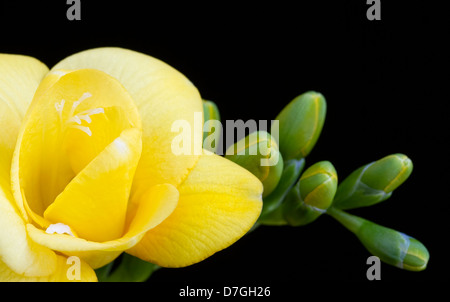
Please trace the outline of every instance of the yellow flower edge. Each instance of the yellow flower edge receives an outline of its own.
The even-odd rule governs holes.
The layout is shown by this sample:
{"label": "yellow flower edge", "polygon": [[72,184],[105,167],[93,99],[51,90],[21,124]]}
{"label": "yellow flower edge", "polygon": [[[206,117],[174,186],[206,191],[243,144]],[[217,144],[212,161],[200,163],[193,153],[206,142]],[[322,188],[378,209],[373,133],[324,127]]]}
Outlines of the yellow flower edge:
{"label": "yellow flower edge", "polygon": [[[193,123],[194,112],[202,112],[201,98],[195,87],[182,74],[163,62],[143,54],[120,48],[99,48],[82,52],[69,57],[59,63],[49,72],[45,65],[33,58],[15,55],[0,55],[0,99],[0,107],[6,114],[0,116],[0,125],[12,129],[5,135],[0,135],[0,210],[0,280],[67,281],[64,271],[66,256],[79,256],[82,264],[82,281],[96,281],[93,270],[113,260],[123,251],[165,267],[180,267],[194,264],[231,245],[248,231],[256,221],[261,211],[262,184],[248,171],[223,158],[205,151],[200,155],[174,155],[170,149],[172,140],[177,134],[170,131],[173,121],[181,119]],[[48,225],[63,221],[74,230],[74,236],[63,234],[49,234],[45,232]],[[47,139],[58,132],[53,124],[70,119],[72,127],[60,137]],[[54,162],[64,169],[49,173],[44,170],[61,151],[67,154]],[[48,181],[52,190],[45,192],[35,189]],[[44,144],[39,137],[39,133],[49,134]],[[12,191],[8,181],[11,162]],[[64,108],[80,107],[77,115],[69,109]],[[123,185],[116,188],[117,178]],[[88,208],[94,204],[95,212]]]}

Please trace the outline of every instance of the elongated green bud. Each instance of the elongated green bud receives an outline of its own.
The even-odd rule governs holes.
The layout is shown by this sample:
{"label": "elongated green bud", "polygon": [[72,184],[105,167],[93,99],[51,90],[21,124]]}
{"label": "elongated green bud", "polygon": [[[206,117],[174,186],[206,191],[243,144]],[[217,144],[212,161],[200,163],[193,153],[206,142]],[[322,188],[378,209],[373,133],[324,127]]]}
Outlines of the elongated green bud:
{"label": "elongated green bud", "polygon": [[412,271],[420,271],[426,268],[429,258],[429,253],[425,246],[417,240],[403,233],[379,225],[362,218],[352,215],[340,210],[331,207],[327,212],[357,236],[358,238],[370,253],[378,257],[385,263],[404,269]]}
{"label": "elongated green bud", "polygon": [[291,226],[298,226],[307,224],[318,218],[321,214],[325,212],[332,203],[337,189],[337,174],[335,169],[331,163],[327,161],[321,161],[308,168],[302,175],[299,181],[287,197],[284,206],[284,216]]}
{"label": "elongated green bud", "polygon": [[341,209],[349,209],[368,206],[378,203],[387,199],[392,195],[392,191],[402,184],[410,175],[413,167],[412,162],[408,157],[402,154],[393,154],[359,168],[352,173],[339,185],[333,205],[334,206]]}
{"label": "elongated green bud", "polygon": [[225,157],[245,168],[253,174],[263,183],[264,189],[263,197],[269,195],[276,187],[280,179],[283,169],[283,161],[276,142],[270,134],[265,131],[258,131],[252,133],[231,146],[227,149]]}
{"label": "elongated green bud", "polygon": [[285,160],[294,159],[300,159],[306,157],[310,152],[317,141],[323,127],[326,111],[326,102],[324,97],[319,93],[310,91],[303,94],[297,97],[293,100],[280,112],[276,118],[279,122],[279,135],[278,139],[280,150]]}
{"label": "elongated green bud", "polygon": [[220,121],[220,116],[219,111],[217,106],[213,101],[203,100],[203,114],[204,118],[203,139],[203,148],[215,153],[219,145],[222,128]]}

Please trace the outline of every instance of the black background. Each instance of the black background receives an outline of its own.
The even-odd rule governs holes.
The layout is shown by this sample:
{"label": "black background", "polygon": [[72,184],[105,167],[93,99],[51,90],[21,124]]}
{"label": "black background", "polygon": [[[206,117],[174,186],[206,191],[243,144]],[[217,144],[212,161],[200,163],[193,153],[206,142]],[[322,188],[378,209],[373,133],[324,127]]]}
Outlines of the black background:
{"label": "black background", "polygon": [[[218,104],[223,121],[240,119],[271,120],[294,97],[308,90],[317,90],[325,96],[328,107],[326,121],[320,139],[307,160],[307,166],[319,160],[331,160],[341,180],[359,166],[393,153],[404,153],[413,160],[414,170],[410,178],[384,203],[350,212],[418,238],[428,247],[431,256],[428,269],[420,273],[408,272],[382,263],[381,280],[416,280],[443,279],[447,268],[448,216],[448,158],[444,142],[448,140],[447,94],[444,90],[448,77],[448,57],[444,55],[444,39],[448,39],[447,22],[436,14],[444,9],[423,1],[382,1],[381,21],[368,21],[366,17],[367,1],[347,1],[245,2],[219,1],[212,3],[182,4],[167,1],[165,5],[133,1],[81,1],[81,21],[68,21],[65,14],[69,6],[64,1],[28,2],[9,0],[0,4],[0,52],[25,54],[36,57],[50,67],[65,57],[78,51],[101,46],[118,46],[142,52],[161,59],[185,74],[198,88],[203,98],[213,100]],[[231,247],[198,264],[183,269],[162,269],[153,275],[149,281],[207,282],[216,281],[226,284],[247,284],[251,282],[269,285],[273,283],[298,284],[304,280],[366,280],[368,253],[353,235],[325,214],[312,224],[302,227],[262,227],[247,235]]]}

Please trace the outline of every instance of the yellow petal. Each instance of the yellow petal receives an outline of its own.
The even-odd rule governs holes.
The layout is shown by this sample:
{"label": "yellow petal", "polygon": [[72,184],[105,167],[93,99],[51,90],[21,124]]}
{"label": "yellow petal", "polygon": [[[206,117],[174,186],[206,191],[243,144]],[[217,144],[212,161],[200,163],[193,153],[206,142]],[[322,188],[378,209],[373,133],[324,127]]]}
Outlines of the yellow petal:
{"label": "yellow petal", "polygon": [[227,247],[244,235],[253,225],[259,216],[262,205],[261,195],[263,190],[261,182],[248,171],[222,157],[205,152],[187,178],[179,187],[180,197],[177,208],[169,217],[156,227],[149,231],[139,243],[127,252],[144,260],[166,267],[177,267],[186,266],[198,262]]}
{"label": "yellow petal", "polygon": [[99,268],[113,260],[122,252],[130,248],[139,242],[146,232],[158,225],[172,213],[177,205],[179,194],[177,189],[173,186],[169,184],[152,186],[143,196],[143,200],[139,203],[140,207],[136,213],[134,220],[130,223],[124,236],[119,239],[103,242],[95,242],[63,234],[49,234],[31,224],[27,224],[27,231],[32,240],[42,245],[65,254],[77,256],[84,260],[93,268]]}
{"label": "yellow petal", "polygon": [[34,58],[20,55],[0,54],[0,187],[6,190],[10,191],[10,177],[11,161],[19,130],[23,117],[33,97],[35,91],[43,77],[48,72],[48,68],[42,63]]}
{"label": "yellow petal", "polygon": [[[22,218],[12,204],[12,197],[10,192],[4,192],[0,187],[0,262],[2,261],[14,272],[21,275],[30,276],[45,276],[52,273],[56,267],[56,257],[55,253],[48,249],[33,242],[27,235],[24,222]],[[3,277],[0,272],[0,279]]]}
{"label": "yellow petal", "polygon": [[12,112],[16,113],[22,119],[40,82],[48,71],[48,68],[41,62],[34,58],[22,55],[0,54],[0,99],[11,108]]}
{"label": "yellow petal", "polygon": [[44,218],[55,223],[61,222],[71,227],[81,237],[88,240],[101,242],[120,238],[124,231],[127,205],[133,177],[141,152],[141,134],[139,129],[132,128],[123,131],[121,135],[110,144],[75,177],[44,213]]}
{"label": "yellow petal", "polygon": [[66,282],[70,281],[89,282],[93,282],[97,281],[96,275],[93,269],[83,261],[79,261],[79,267],[73,267],[78,264],[69,260],[65,257],[58,255],[57,258],[57,263],[55,271],[51,275],[40,277],[28,277],[17,273],[13,271],[0,260],[0,282]]}
{"label": "yellow petal", "polygon": [[[22,119],[41,80],[49,70],[44,64],[33,58],[19,55],[0,54],[0,184],[0,259],[1,265],[7,267],[11,272],[27,276],[44,276],[54,272],[56,265],[56,255],[49,249],[36,244],[27,236],[23,219],[14,205],[14,201],[10,187],[10,172],[12,155]],[[0,281],[4,275],[0,273]]]}
{"label": "yellow petal", "polygon": [[125,129],[136,128],[141,129],[139,114],[131,97],[119,82],[101,71],[85,69],[75,71],[59,70],[51,72],[42,82],[38,88],[24,120],[18,139],[12,164],[11,173],[12,185],[18,208],[25,216],[29,215],[35,222],[43,227],[49,225],[49,221],[45,220],[42,216],[46,209],[64,189],[74,177]]}
{"label": "yellow petal", "polygon": [[[90,68],[101,70],[118,79],[132,96],[138,108],[143,123],[143,152],[136,172],[133,191],[139,200],[141,194],[151,185],[162,183],[169,183],[176,186],[186,178],[190,169],[194,166],[199,156],[194,153],[201,154],[202,138],[202,122],[198,127],[194,127],[194,112],[202,112],[203,108],[201,98],[197,90],[188,79],[179,72],[163,62],[152,57],[126,49],[116,48],[97,48],[75,54],[58,63],[53,69],[67,69]],[[172,132],[172,123],[176,120],[186,120],[191,126],[191,155],[174,155],[171,149],[172,140],[180,133]]]}

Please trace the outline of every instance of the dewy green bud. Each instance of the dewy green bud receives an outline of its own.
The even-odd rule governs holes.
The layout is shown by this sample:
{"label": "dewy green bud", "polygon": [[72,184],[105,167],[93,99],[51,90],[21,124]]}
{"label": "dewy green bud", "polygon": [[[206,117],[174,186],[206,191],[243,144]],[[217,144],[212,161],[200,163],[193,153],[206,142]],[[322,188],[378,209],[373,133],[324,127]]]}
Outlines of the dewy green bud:
{"label": "dewy green bud", "polygon": [[393,154],[359,168],[352,173],[339,185],[334,202],[333,206],[342,209],[349,209],[373,205],[389,198],[394,190],[404,182],[410,175],[413,167],[412,162],[408,157],[402,154]]}
{"label": "dewy green bud", "polygon": [[265,131],[258,131],[252,133],[239,141],[227,149],[225,157],[245,168],[253,174],[263,183],[264,189],[263,198],[273,191],[279,182],[283,169],[283,160],[279,151],[276,142],[270,134]]}
{"label": "dewy green bud", "polygon": [[327,161],[321,161],[308,168],[302,175],[299,181],[286,198],[284,206],[284,216],[290,225],[297,226],[308,224],[318,218],[321,214],[325,212],[332,203],[335,194],[337,189],[337,174],[332,164]]}
{"label": "dewy green bud", "polygon": [[318,139],[324,124],[326,111],[326,102],[324,97],[319,93],[310,91],[303,94],[297,97],[293,100],[280,112],[276,118],[279,122],[278,137],[279,147],[285,161],[292,159],[300,159],[306,157],[311,151]]}
{"label": "dewy green bud", "polygon": [[347,213],[332,207],[326,212],[341,223],[358,237],[358,238],[368,251],[379,258],[386,263],[411,271],[420,271],[426,268],[429,258],[429,253],[425,246],[417,240],[409,236],[395,230],[381,226],[367,220]]}
{"label": "dewy green bud", "polygon": [[213,101],[203,100],[203,114],[204,118],[203,139],[203,148],[204,148],[214,153],[217,149],[220,141],[221,132],[222,130],[220,120],[220,116],[219,111],[217,106]]}
{"label": "dewy green bud", "polygon": [[303,201],[308,205],[325,211],[331,204],[337,189],[337,174],[333,165],[328,161],[321,161],[308,168],[302,175],[299,181],[300,194]]}

